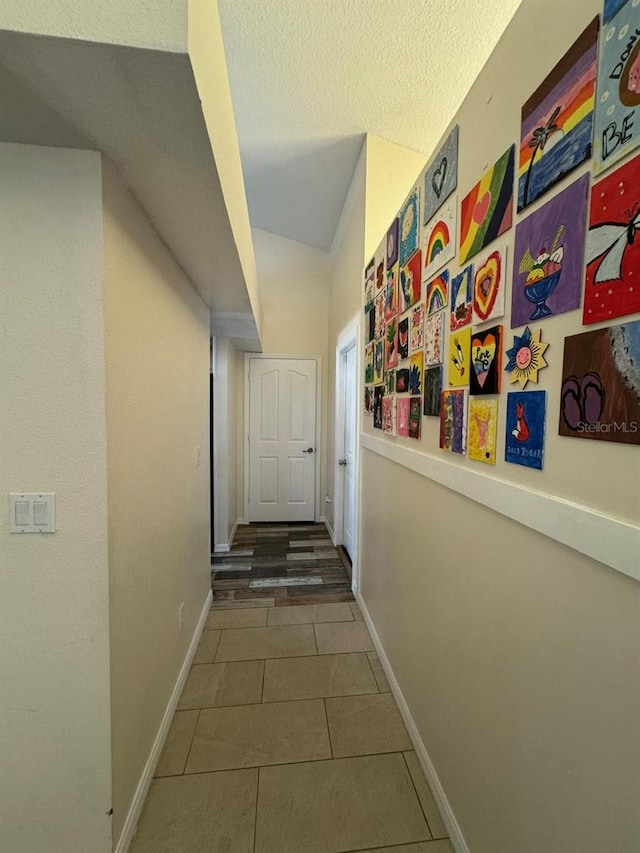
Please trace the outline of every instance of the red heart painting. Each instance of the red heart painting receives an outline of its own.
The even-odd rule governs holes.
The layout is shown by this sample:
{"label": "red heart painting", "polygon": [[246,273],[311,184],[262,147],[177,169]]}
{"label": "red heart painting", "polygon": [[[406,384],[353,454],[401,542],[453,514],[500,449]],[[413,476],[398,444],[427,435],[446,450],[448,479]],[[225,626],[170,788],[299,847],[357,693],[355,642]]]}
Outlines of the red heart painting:
{"label": "red heart painting", "polygon": [[485,262],[477,267],[474,282],[473,305],[475,322],[483,322],[494,317],[502,316],[504,312],[504,295],[502,285],[503,257],[499,249],[489,255]]}

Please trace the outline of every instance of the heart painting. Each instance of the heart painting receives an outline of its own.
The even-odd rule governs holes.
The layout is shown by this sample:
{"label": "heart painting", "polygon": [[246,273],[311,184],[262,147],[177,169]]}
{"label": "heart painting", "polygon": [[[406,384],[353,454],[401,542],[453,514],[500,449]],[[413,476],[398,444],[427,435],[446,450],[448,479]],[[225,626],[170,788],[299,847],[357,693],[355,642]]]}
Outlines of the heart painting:
{"label": "heart painting", "polygon": [[502,351],[503,325],[498,325],[485,330],[474,332],[471,342],[471,356],[472,370],[470,374],[470,395],[482,395],[499,394],[501,385]]}
{"label": "heart painting", "polygon": [[439,166],[435,171],[432,180],[432,187],[437,198],[440,199],[442,192],[447,171],[448,161],[446,157],[443,157]]}
{"label": "heart painting", "polygon": [[443,204],[455,190],[457,186],[458,154],[458,129],[456,125],[452,130],[437,153],[431,164],[424,173],[424,191],[423,222],[424,226],[431,220]]}
{"label": "heart painting", "polygon": [[485,259],[477,264],[475,271],[473,294],[473,313],[474,323],[481,323],[485,321],[503,316],[505,296],[504,291],[504,275],[506,256],[506,247],[501,247],[494,251]]}

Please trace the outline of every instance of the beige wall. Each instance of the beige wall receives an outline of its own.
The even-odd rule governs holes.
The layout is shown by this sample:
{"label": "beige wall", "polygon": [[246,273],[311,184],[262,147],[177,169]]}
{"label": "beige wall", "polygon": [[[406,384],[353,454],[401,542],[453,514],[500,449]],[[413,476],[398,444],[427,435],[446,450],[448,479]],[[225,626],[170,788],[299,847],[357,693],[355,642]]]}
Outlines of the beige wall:
{"label": "beige wall", "polygon": [[242,395],[242,380],[239,364],[242,354],[237,352],[229,339],[215,338],[214,411],[214,466],[215,546],[228,545],[236,523],[242,514],[242,510],[238,510],[238,457],[237,450],[241,437],[237,421],[238,402]]}
{"label": "beige wall", "polygon": [[[0,849],[14,853],[45,853],[78,850],[106,853],[111,850],[110,806],[111,802],[109,696],[108,582],[103,285],[100,157],[96,153],[0,144],[0,229],[2,236],[0,283],[0,649]],[[9,491],[56,492],[56,534],[17,535],[8,533]]]}
{"label": "beige wall", "polygon": [[[104,168],[105,334],[109,537],[114,838],[118,838],[208,594],[210,582],[209,501],[209,312],[134,201],[110,169]],[[184,629],[179,631],[178,608],[184,602]],[[201,465],[195,468],[195,446],[201,447]]]}

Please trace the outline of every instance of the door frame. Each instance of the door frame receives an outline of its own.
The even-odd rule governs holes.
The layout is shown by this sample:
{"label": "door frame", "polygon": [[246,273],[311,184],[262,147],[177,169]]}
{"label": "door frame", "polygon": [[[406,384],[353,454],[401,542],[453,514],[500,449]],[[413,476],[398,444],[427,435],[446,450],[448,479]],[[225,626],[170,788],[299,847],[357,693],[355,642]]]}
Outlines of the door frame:
{"label": "door frame", "polygon": [[249,378],[250,372],[250,364],[253,359],[267,360],[274,359],[297,361],[302,360],[311,360],[316,362],[316,401],[315,446],[314,450],[315,462],[315,493],[314,522],[323,521],[320,511],[322,438],[322,414],[321,410],[322,394],[322,375],[321,371],[322,359],[321,355],[293,354],[268,354],[244,352],[244,381],[243,432],[243,467],[243,489],[244,523],[249,523],[249,487],[250,483],[249,472],[249,430],[250,390]]}
{"label": "door frame", "polygon": [[344,469],[338,465],[338,459],[343,458],[345,444],[344,440],[345,428],[345,384],[346,352],[355,346],[356,363],[355,378],[356,384],[355,403],[356,407],[355,446],[355,494],[354,533],[355,553],[350,555],[352,560],[352,588],[357,592],[358,585],[360,510],[360,453],[361,403],[360,399],[361,373],[360,314],[358,313],[342,331],[338,336],[336,346],[334,448],[334,502],[333,533],[334,545],[342,545],[344,534]]}

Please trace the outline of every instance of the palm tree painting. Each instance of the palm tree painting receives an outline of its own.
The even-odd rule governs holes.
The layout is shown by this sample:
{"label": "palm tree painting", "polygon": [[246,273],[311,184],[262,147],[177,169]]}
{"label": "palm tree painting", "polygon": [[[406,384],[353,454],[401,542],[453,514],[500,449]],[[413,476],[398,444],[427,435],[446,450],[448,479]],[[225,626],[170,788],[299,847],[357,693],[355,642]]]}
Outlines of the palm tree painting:
{"label": "palm tree painting", "polygon": [[559,130],[558,126],[555,121],[563,106],[557,106],[544,126],[536,128],[533,132],[529,145],[533,150],[527,171],[524,186],[522,207],[526,207],[529,202],[529,192],[532,172],[534,163],[539,152],[543,154],[548,138]]}

